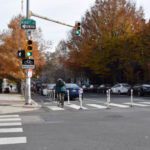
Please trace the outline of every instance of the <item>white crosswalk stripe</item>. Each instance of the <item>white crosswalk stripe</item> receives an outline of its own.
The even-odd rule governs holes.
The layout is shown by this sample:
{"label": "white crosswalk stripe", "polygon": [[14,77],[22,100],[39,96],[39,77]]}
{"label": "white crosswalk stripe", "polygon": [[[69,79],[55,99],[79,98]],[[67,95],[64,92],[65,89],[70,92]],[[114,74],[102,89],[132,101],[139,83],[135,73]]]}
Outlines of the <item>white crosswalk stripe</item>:
{"label": "white crosswalk stripe", "polygon": [[139,102],[142,104],[150,105],[150,102]]}
{"label": "white crosswalk stripe", "polygon": [[18,144],[27,143],[27,138],[25,137],[7,137],[3,138],[0,138],[0,145],[14,144]]}
{"label": "white crosswalk stripe", "polygon": [[54,111],[64,110],[65,109],[57,106],[47,106],[48,108]]}
{"label": "white crosswalk stripe", "polygon": [[111,103],[108,105],[113,106],[123,108],[129,108],[129,106],[121,104]]}
{"label": "white crosswalk stripe", "polygon": [[12,133],[23,132],[23,129],[21,128],[2,128],[1,130],[0,128],[0,133]]}
{"label": "white crosswalk stripe", "polygon": [[137,103],[124,103],[124,104],[136,106],[143,107],[147,107],[148,105]]}
{"label": "white crosswalk stripe", "polygon": [[[81,107],[79,103],[80,102],[74,101],[76,102],[71,102],[69,105],[66,101],[64,104],[64,108],[61,108],[56,105],[56,103],[51,103],[51,106],[48,106],[46,107],[53,111],[68,110],[69,108],[75,110],[79,110]],[[100,109],[105,109],[107,108],[107,104],[105,102],[95,101],[92,100],[93,103],[89,103],[89,101],[85,102],[87,101],[84,101],[82,109],[85,110]],[[108,105],[112,108],[130,108],[131,104],[130,102],[125,102],[127,103],[111,103]],[[147,107],[149,106],[150,108],[150,102],[142,102],[138,101],[140,102],[133,102],[132,104],[133,106],[142,107]]]}
{"label": "white crosswalk stripe", "polygon": [[[27,143],[27,138],[24,136],[9,137],[8,136],[9,133],[21,133],[23,132],[23,128],[21,127],[17,127],[22,125],[21,121],[21,117],[20,119],[19,115],[0,115],[0,127],[3,127],[1,128],[0,129],[0,133],[3,133],[4,136],[7,132],[7,137],[3,136],[5,137],[0,137],[0,145],[18,144]],[[11,134],[9,135],[11,136]]]}
{"label": "white crosswalk stripe", "polygon": [[23,124],[20,122],[11,122],[7,123],[0,123],[0,126],[21,126]]}
{"label": "white crosswalk stripe", "polygon": [[21,121],[21,118],[0,118],[0,122],[4,122],[9,121],[7,122],[12,121]]}
{"label": "white crosswalk stripe", "polygon": [[0,118],[16,118],[20,116],[18,115],[4,115],[0,116]]}
{"label": "white crosswalk stripe", "polygon": [[81,108],[81,109],[87,110],[88,108],[81,106],[83,107],[78,106],[80,105],[72,104],[67,104],[69,105],[66,104],[65,106],[78,110]]}
{"label": "white crosswalk stripe", "polygon": [[102,105],[96,104],[87,104],[85,105],[89,106],[100,109],[106,109],[107,107]]}

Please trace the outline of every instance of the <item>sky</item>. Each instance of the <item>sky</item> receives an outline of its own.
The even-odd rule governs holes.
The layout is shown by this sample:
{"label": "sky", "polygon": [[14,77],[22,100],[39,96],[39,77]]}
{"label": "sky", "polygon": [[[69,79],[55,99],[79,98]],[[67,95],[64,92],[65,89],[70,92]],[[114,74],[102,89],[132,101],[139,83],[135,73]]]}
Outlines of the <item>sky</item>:
{"label": "sky", "polygon": [[[59,21],[72,25],[74,25],[76,21],[80,21],[81,19],[84,15],[86,11],[90,9],[90,7],[94,5],[95,0],[29,0],[30,6],[30,10],[35,13],[42,16],[58,21]],[[52,51],[53,51],[59,42],[60,40],[65,39],[67,38],[67,34],[72,29],[69,27],[58,24],[38,18],[32,17],[36,22],[37,27],[39,27],[42,29],[43,37],[47,42],[52,42]],[[0,26],[0,31],[8,29],[7,28],[7,26],[11,19],[21,13],[25,16],[26,14],[26,0],[4,0],[0,0],[1,3],[0,8],[0,17],[1,21]],[[146,20],[150,19],[150,0],[132,0],[136,2],[137,6],[137,7],[142,6],[144,10]],[[22,3],[21,2],[23,1],[23,5],[21,5]]]}

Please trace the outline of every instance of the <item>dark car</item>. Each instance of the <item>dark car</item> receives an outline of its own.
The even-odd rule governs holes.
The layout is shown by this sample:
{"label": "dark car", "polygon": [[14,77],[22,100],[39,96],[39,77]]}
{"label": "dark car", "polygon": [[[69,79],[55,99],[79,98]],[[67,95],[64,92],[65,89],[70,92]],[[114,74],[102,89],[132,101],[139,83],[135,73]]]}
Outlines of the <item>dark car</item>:
{"label": "dark car", "polygon": [[[73,83],[66,83],[66,90],[69,90],[69,95],[71,100],[79,97],[79,92],[80,88],[77,84]],[[67,96],[67,91],[65,94],[65,99],[67,99],[68,95]]]}
{"label": "dark car", "polygon": [[146,95],[150,95],[150,84],[138,84],[136,85],[135,85],[132,87],[133,91],[134,96],[135,95],[142,96]]}
{"label": "dark car", "polygon": [[111,88],[111,85],[109,84],[101,84],[97,89],[97,93],[106,93],[107,90]]}
{"label": "dark car", "polygon": [[92,93],[96,93],[97,91],[98,85],[94,84],[89,84],[91,85],[87,85],[84,89],[83,87],[84,92]]}

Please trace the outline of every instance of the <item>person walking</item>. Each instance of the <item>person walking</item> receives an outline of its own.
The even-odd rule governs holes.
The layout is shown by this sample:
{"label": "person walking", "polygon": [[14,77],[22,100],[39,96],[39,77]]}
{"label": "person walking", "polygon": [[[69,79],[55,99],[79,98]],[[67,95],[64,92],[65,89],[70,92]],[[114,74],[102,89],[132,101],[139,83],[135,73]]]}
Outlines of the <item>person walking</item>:
{"label": "person walking", "polygon": [[58,105],[59,106],[64,107],[64,98],[66,90],[66,86],[64,81],[62,79],[58,79],[56,83],[56,87],[55,88],[57,97]]}

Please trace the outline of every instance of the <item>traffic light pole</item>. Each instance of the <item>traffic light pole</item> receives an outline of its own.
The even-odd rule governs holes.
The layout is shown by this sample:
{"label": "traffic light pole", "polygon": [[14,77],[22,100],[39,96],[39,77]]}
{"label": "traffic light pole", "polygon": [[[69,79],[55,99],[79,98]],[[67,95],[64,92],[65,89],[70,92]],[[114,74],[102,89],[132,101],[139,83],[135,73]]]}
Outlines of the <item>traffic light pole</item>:
{"label": "traffic light pole", "polygon": [[[25,103],[26,105],[30,105],[31,103],[31,78],[29,76],[29,69],[26,69],[26,79],[25,94]],[[26,7],[27,5],[26,10],[26,17],[28,20],[30,16],[29,15],[29,0],[27,0],[27,4]],[[30,37],[30,36],[27,32],[27,39],[31,38]],[[28,30],[27,31],[28,33]]]}
{"label": "traffic light pole", "polygon": [[49,21],[59,24],[70,27],[75,27],[73,26],[68,24],[58,21],[45,17],[39,15],[34,13],[31,11],[29,12],[29,16],[33,16],[39,18]]}

